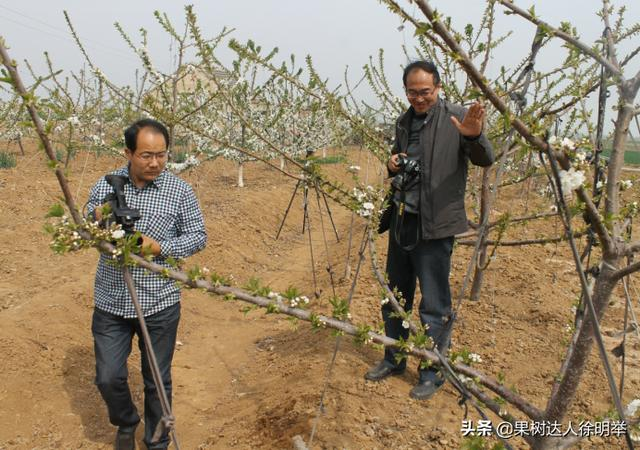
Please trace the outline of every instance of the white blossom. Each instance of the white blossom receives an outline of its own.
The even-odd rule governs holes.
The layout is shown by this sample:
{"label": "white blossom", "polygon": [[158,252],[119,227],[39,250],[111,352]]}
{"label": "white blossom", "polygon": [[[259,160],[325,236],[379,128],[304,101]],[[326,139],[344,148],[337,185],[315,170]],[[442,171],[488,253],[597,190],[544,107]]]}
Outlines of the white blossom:
{"label": "white blossom", "polygon": [[585,174],[581,171],[577,171],[573,168],[571,168],[567,171],[561,170],[560,172],[560,176],[563,193],[568,194],[578,188],[583,184],[585,180]]}
{"label": "white blossom", "polygon": [[180,163],[176,163],[172,162],[167,163],[167,168],[173,172],[180,173],[188,168],[198,166],[201,162],[193,155],[189,155],[184,162]]}
{"label": "white blossom", "polygon": [[366,197],[366,193],[362,191],[357,188],[353,188],[353,195],[359,203],[360,202]]}
{"label": "white blossom", "polygon": [[111,235],[113,239],[120,239],[124,237],[125,235],[125,231],[121,229],[117,229],[117,230],[112,231]]}
{"label": "white blossom", "polygon": [[570,150],[574,150],[575,148],[575,143],[571,140],[567,138],[564,138],[561,143],[561,146],[566,149]]}
{"label": "white blossom", "polygon": [[625,412],[625,416],[629,418],[633,418],[640,407],[640,399],[634,399],[628,404]]}
{"label": "white blossom", "polygon": [[381,300],[381,305],[385,305],[390,302],[389,298],[386,297]]}
{"label": "white blossom", "polygon": [[74,116],[69,117],[67,120],[68,123],[74,126],[76,126],[80,125],[80,121],[78,117],[74,115]]}
{"label": "white blossom", "polygon": [[622,180],[619,182],[620,190],[622,190],[623,191],[629,189],[633,186],[633,184],[632,180]]}
{"label": "white blossom", "polygon": [[369,202],[364,202],[361,207],[357,212],[358,215],[362,217],[370,217],[374,208],[374,207],[373,203]]}
{"label": "white blossom", "polygon": [[409,329],[410,327],[409,321],[405,320],[403,320],[402,323],[402,327],[406,329]]}
{"label": "white blossom", "polygon": [[475,353],[470,353],[469,356],[470,361],[476,363],[481,363],[482,361],[482,360],[479,354]]}
{"label": "white blossom", "polygon": [[583,164],[586,160],[586,153],[583,151],[577,151],[575,155],[575,160],[578,165]]}

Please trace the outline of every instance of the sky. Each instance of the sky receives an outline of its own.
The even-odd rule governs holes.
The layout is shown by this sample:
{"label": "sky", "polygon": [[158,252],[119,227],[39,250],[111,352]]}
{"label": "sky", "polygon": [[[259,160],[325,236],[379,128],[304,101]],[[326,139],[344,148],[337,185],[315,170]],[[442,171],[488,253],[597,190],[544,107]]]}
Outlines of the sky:
{"label": "sky", "polygon": [[[376,0],[192,0],[201,28],[206,36],[214,37],[224,26],[236,29],[231,35],[243,43],[250,38],[265,48],[278,47],[282,58],[294,53],[301,64],[305,55],[312,55],[317,71],[334,86],[342,82],[345,67],[349,66],[352,81],[359,79],[370,55],[376,55],[380,48],[385,49],[387,73],[397,94],[401,93],[402,66],[408,62],[401,49],[401,45],[414,46],[415,40],[411,24],[406,23],[403,30],[401,20]],[[111,80],[120,84],[131,84],[138,61],[112,24],[118,20],[134,41],[139,42],[139,28],[144,27],[149,31],[149,52],[160,70],[170,72],[172,65],[169,38],[157,23],[153,15],[154,8],[167,13],[179,30],[184,26],[184,4],[177,1],[110,0],[101,2],[72,0],[27,0],[17,1],[0,0],[0,34],[9,46],[12,57],[20,62],[26,58],[40,74],[46,72],[43,51],[49,52],[56,68],[77,71],[85,63],[70,35],[63,16],[63,9],[68,12],[91,57]],[[602,25],[595,12],[602,6],[599,0],[518,0],[517,5],[526,8],[535,3],[536,14],[554,26],[567,20],[577,27],[580,37],[591,45],[602,33]],[[517,64],[527,53],[535,30],[532,25],[517,17],[503,14],[504,8],[497,5],[497,35],[512,31],[514,35],[498,51],[488,67],[495,74],[501,65],[509,66]],[[461,31],[466,23],[477,23],[486,4],[479,0],[460,0],[456,2],[439,0],[429,2],[443,14],[452,17],[454,27]],[[539,68],[550,68],[565,56],[559,43],[542,52],[537,63]],[[619,1],[611,1],[614,6],[627,5],[626,23],[640,22],[640,0]],[[420,12],[414,4],[406,0],[398,0],[406,10],[420,18]],[[233,53],[227,49],[220,54],[230,62]],[[629,69],[629,75],[640,68],[637,60]]]}

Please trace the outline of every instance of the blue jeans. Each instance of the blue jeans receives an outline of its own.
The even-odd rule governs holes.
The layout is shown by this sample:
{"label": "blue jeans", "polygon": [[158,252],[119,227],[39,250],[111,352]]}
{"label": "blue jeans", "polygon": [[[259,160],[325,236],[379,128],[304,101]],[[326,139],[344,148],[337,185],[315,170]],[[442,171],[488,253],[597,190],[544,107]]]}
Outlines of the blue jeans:
{"label": "blue jeans", "polygon": [[[451,255],[453,247],[454,237],[428,240],[419,240],[414,249],[406,250],[395,241],[393,232],[397,216],[393,216],[391,224],[387,262],[387,271],[390,289],[397,288],[405,302],[404,310],[409,311],[413,309],[416,280],[419,280],[422,296],[419,307],[419,314],[422,325],[429,325],[427,332],[442,353],[446,353],[448,349],[450,333],[447,326],[451,313],[451,297],[449,281]],[[393,310],[389,302],[382,307],[382,313],[386,336],[396,339],[400,337],[407,339],[410,331],[402,326],[402,319],[391,317]],[[419,223],[417,215],[406,214],[400,236],[402,244],[406,247],[415,242]],[[391,347],[385,347],[385,363],[391,367],[403,369],[406,367],[406,357],[399,362],[395,358],[399,351]],[[427,369],[419,371],[421,381],[429,377]]]}
{"label": "blue jeans", "polygon": [[[127,319],[94,308],[92,324],[96,362],[96,377],[95,382],[108,408],[110,422],[124,430],[134,429],[140,420],[137,409],[132,400],[128,382],[127,360],[132,348],[132,341],[134,334],[138,334],[138,342],[142,357],[142,373],[144,381],[144,406],[145,428],[144,441],[148,449],[166,449],[170,441],[166,432],[158,442],[150,442],[162,415],[161,405],[152,375],[138,320],[137,318]],[[180,315],[180,302],[166,309],[145,318],[147,326],[165,387],[170,403],[172,390],[171,367]]]}

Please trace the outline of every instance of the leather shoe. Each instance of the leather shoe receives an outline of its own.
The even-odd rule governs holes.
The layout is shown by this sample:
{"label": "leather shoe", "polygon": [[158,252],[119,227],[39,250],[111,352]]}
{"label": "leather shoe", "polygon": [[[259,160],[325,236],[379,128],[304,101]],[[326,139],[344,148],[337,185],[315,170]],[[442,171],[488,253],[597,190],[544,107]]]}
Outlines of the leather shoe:
{"label": "leather shoe", "polygon": [[444,379],[440,377],[437,372],[429,372],[427,377],[421,381],[415,386],[411,390],[409,394],[411,398],[418,400],[427,400],[433,396],[440,388],[444,383]]}
{"label": "leather shoe", "polygon": [[380,381],[392,375],[401,375],[406,370],[403,368],[389,366],[384,360],[377,365],[369,370],[364,376],[366,380],[375,381]]}
{"label": "leather shoe", "polygon": [[125,430],[118,429],[116,436],[115,446],[115,450],[136,450],[135,437],[135,427],[133,430],[129,430],[123,431]]}

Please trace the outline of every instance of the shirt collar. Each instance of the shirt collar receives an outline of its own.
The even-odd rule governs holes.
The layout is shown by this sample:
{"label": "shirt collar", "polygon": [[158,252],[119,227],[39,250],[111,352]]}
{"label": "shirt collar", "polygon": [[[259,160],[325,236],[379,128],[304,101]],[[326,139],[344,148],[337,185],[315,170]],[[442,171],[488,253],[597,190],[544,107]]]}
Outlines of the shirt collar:
{"label": "shirt collar", "polygon": [[[161,190],[167,176],[167,169],[165,168],[154,180],[146,184],[143,189],[147,187],[153,187],[159,190]],[[129,171],[130,163],[128,163],[123,169],[123,175],[127,176],[131,185],[135,187],[135,183],[133,181],[130,177]]]}

